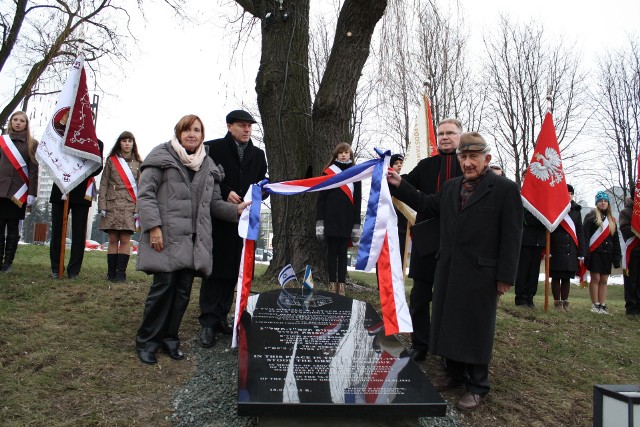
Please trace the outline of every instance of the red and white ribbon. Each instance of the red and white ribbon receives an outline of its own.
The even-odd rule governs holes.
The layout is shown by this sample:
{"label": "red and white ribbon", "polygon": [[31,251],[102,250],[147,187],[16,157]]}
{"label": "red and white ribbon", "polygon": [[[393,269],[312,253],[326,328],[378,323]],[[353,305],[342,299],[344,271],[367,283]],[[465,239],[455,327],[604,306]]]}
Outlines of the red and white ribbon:
{"label": "red and white ribbon", "polygon": [[23,184],[15,194],[10,198],[17,206],[21,207],[26,202],[28,193],[29,177],[28,167],[26,162],[13,142],[8,136],[0,136],[0,147],[5,155],[23,180]]}
{"label": "red and white ribbon", "polygon": [[608,218],[605,217],[601,227],[598,228],[590,238],[589,247],[590,252],[594,252],[607,238],[609,234],[609,223]]}
{"label": "red and white ribbon", "polygon": [[115,155],[110,157],[110,158],[114,166],[126,188],[134,203],[138,202],[137,201],[137,196],[138,190],[136,181],[129,165],[123,157]]}
{"label": "red and white ribbon", "polygon": [[571,218],[568,213],[567,214],[563,219],[560,225],[564,228],[566,232],[570,235],[574,242],[577,248],[579,245],[578,238],[577,236],[575,224]]}

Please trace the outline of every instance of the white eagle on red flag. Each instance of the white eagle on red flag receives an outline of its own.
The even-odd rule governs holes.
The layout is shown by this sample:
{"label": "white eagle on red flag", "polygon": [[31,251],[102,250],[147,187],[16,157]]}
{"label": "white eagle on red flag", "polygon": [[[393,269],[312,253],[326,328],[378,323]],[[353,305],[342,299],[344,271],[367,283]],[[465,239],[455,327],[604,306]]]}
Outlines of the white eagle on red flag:
{"label": "white eagle on red flag", "polygon": [[551,179],[550,186],[553,186],[562,182],[564,177],[560,155],[553,147],[547,147],[544,154],[538,153],[534,154],[534,160],[540,160],[538,161],[531,161],[530,168],[532,174],[537,178],[543,181]]}
{"label": "white eagle on red flag", "polygon": [[570,208],[571,201],[568,191],[563,170],[559,147],[551,114],[547,113],[544,118],[531,161],[530,165],[525,176],[521,191],[523,205],[544,224],[551,233],[562,222]]}

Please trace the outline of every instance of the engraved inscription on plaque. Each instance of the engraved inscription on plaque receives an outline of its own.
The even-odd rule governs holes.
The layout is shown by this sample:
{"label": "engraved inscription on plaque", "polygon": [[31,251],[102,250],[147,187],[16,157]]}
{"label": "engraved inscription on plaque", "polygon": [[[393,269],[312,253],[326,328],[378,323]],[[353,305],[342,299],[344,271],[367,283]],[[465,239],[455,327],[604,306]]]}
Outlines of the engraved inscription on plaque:
{"label": "engraved inscription on plaque", "polygon": [[[262,293],[251,297],[241,320],[239,340],[239,413],[243,415],[278,415],[278,408],[288,408],[280,414],[286,415],[299,410],[301,414],[330,415],[373,415],[377,413],[391,416],[395,407],[402,416],[413,415],[445,416],[446,404],[397,339],[393,336],[385,336],[382,321],[371,304],[327,292],[305,293],[301,290],[281,289]],[[327,413],[327,404],[333,408]]]}

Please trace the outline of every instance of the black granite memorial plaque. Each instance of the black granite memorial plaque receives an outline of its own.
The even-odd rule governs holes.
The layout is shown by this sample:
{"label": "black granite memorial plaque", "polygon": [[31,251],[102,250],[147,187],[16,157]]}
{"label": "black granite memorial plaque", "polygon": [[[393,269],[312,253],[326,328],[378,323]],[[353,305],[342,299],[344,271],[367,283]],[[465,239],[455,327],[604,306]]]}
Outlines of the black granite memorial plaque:
{"label": "black granite memorial plaque", "polygon": [[246,310],[242,315],[239,330],[239,373],[238,414],[248,416],[323,416],[332,417],[365,416],[406,417],[417,416],[446,416],[446,403],[401,344],[394,336],[385,336],[381,318],[369,303],[321,291],[311,293],[296,289],[279,289],[251,296]]}

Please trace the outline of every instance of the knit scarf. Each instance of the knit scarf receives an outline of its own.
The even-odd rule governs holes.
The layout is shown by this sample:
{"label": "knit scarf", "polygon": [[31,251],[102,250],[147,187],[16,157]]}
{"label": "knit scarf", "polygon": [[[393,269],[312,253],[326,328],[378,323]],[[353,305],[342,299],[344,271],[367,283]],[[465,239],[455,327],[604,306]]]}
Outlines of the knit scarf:
{"label": "knit scarf", "polygon": [[12,131],[14,130],[9,130],[8,133],[9,136],[12,140],[24,142],[27,140],[27,133],[26,128],[25,130],[18,132]]}
{"label": "knit scarf", "polygon": [[446,153],[438,149],[440,156],[440,168],[439,173],[437,179],[436,188],[436,192],[440,191],[445,182],[457,176],[456,171],[457,156],[455,150],[451,153]]}
{"label": "knit scarf", "polygon": [[486,175],[488,167],[485,167],[479,176],[473,179],[463,179],[463,180],[460,192],[460,210],[463,210],[470,198],[473,193],[482,180]]}
{"label": "knit scarf", "polygon": [[178,155],[181,162],[185,167],[194,171],[198,171],[200,167],[206,156],[206,153],[202,143],[198,146],[193,154],[188,154],[186,150],[179,142],[175,137],[171,141],[171,145],[172,147]]}

